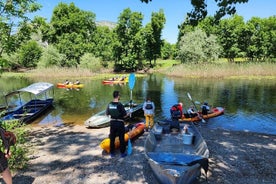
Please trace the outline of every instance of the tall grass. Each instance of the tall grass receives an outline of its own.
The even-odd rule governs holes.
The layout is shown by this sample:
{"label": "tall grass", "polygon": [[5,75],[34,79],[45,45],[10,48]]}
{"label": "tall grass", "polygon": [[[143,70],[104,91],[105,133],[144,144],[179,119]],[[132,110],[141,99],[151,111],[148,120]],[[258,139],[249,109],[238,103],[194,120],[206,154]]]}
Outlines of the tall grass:
{"label": "tall grass", "polygon": [[[168,76],[180,77],[197,78],[261,78],[276,78],[276,64],[272,62],[243,62],[237,63],[219,62],[199,64],[190,64],[192,63],[179,64],[179,61],[173,60],[157,60],[156,67],[150,70],[151,73],[157,72],[162,73]],[[103,78],[110,77],[114,76],[112,68],[103,68],[96,71],[86,68],[69,68],[54,67],[50,68],[43,68],[32,70],[22,73],[3,73],[2,76],[9,77],[28,77],[40,80],[44,80],[56,78],[59,79],[74,78],[78,79],[90,77],[97,78]],[[142,70],[141,72],[137,71],[137,73],[143,73],[146,71]]]}
{"label": "tall grass", "polygon": [[238,64],[234,63],[224,63],[194,64],[181,64],[173,66],[172,67],[160,70],[160,72],[165,74],[169,76],[181,77],[198,78],[234,78],[236,77],[241,78],[245,77],[246,78],[257,78],[261,77],[272,78],[276,78],[276,64],[274,63],[265,62],[263,63],[242,63]]}
{"label": "tall grass", "polygon": [[79,79],[88,77],[92,77],[96,76],[100,74],[108,73],[112,72],[112,70],[103,68],[101,70],[95,71],[89,69],[81,68],[66,68],[56,67],[52,67],[50,68],[36,69],[28,72],[28,76],[32,78],[46,79],[53,78],[77,78]]}

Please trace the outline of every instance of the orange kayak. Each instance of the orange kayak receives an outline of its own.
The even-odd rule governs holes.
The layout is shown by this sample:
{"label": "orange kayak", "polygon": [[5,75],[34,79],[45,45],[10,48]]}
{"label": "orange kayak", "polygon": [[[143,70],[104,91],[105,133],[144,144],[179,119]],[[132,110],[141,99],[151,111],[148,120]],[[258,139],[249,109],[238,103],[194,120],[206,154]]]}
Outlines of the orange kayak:
{"label": "orange kayak", "polygon": [[[126,132],[124,138],[126,143],[130,138],[131,140],[140,136],[144,133],[145,125],[142,121],[141,123],[139,123],[135,124],[135,128],[128,132]],[[100,147],[108,153],[110,152],[110,140],[109,138],[105,138],[100,144]],[[118,149],[120,145],[119,137],[116,137],[115,140],[115,149]]]}
{"label": "orange kayak", "polygon": [[[203,115],[201,119],[201,117],[198,116],[194,117],[190,118],[192,117],[187,117],[183,116],[183,117],[179,119],[179,121],[190,122],[194,122],[201,121],[202,118],[204,119],[208,119],[219,116],[223,114],[224,114],[224,108],[220,107],[215,107],[211,109],[211,112],[213,112],[206,115]],[[200,114],[202,113],[200,112],[199,112]]]}

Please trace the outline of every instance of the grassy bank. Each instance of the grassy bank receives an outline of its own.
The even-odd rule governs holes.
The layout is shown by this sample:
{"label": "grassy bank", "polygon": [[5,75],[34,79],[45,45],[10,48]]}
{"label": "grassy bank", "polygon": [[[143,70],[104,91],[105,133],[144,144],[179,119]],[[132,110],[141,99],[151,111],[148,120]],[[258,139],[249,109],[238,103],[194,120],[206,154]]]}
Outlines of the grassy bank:
{"label": "grassy bank", "polygon": [[52,68],[36,69],[23,72],[16,72],[18,73],[12,72],[7,72],[2,74],[2,77],[10,77],[23,78],[27,77],[30,78],[38,78],[41,80],[46,79],[44,80],[55,78],[61,79],[64,78],[64,79],[69,78],[74,78],[78,79],[90,77],[100,78],[110,74],[110,76],[114,76],[114,74],[111,75],[112,71],[113,70],[107,69],[102,69],[101,71],[93,72],[93,71],[89,69],[77,68],[64,68],[54,67]]}
{"label": "grassy bank", "polygon": [[[162,73],[168,76],[176,77],[195,78],[245,78],[254,79],[259,78],[276,79],[276,64],[268,62],[248,63],[232,63],[222,62],[202,64],[181,64],[177,61],[173,60],[158,60],[155,68],[149,70],[145,70],[137,71],[137,73]],[[103,69],[99,71],[94,71],[89,69],[79,68],[61,68],[55,67],[53,68],[37,69],[19,73],[3,73],[1,77],[25,77],[38,78],[41,80],[51,78],[57,78],[62,79],[71,78],[76,78],[80,79],[89,77],[96,78],[106,78],[115,76],[112,69]]]}
{"label": "grassy bank", "polygon": [[169,67],[163,68],[161,67],[158,71],[165,74],[169,76],[179,77],[198,78],[247,78],[251,79],[260,78],[276,79],[276,64],[274,63],[262,62],[264,63],[242,63],[238,64],[234,63],[221,63],[199,64],[179,64]]}

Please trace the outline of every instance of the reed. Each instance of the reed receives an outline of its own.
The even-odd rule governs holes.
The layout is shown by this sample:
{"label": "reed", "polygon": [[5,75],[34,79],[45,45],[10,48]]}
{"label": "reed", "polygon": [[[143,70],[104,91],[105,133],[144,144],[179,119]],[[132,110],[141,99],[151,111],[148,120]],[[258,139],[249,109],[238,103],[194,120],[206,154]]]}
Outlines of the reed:
{"label": "reed", "polygon": [[102,74],[112,73],[113,72],[109,69],[104,69],[104,68],[98,71],[94,71],[89,69],[81,68],[66,68],[56,67],[52,67],[52,68],[34,69],[36,70],[29,71],[28,77],[43,79],[60,78],[78,78],[78,79],[90,77],[94,77],[98,76]]}
{"label": "reed", "polygon": [[276,67],[275,63],[263,62],[265,63],[238,63],[240,64],[234,63],[219,63],[197,64],[181,64],[173,66],[172,67],[160,70],[160,72],[165,74],[169,76],[179,77],[200,78],[276,78]]}
{"label": "reed", "polygon": [[[253,63],[249,62],[233,63],[222,62],[199,64],[190,64],[192,63],[180,64],[174,60],[158,60],[156,67],[148,71],[151,73],[160,73],[164,74],[168,76],[178,77],[195,78],[248,78],[250,79],[261,78],[276,79],[276,64],[272,62],[257,62]],[[51,68],[35,69],[27,72],[21,73],[13,73],[7,72],[2,74],[2,77],[28,77],[41,80],[46,80],[55,78],[58,79],[74,78],[78,79],[91,77],[96,78],[106,78],[114,76],[113,70],[109,68],[107,69],[103,68],[97,71],[89,69],[83,68],[69,68],[53,67]],[[137,71],[137,73],[144,73],[145,69],[140,71]]]}

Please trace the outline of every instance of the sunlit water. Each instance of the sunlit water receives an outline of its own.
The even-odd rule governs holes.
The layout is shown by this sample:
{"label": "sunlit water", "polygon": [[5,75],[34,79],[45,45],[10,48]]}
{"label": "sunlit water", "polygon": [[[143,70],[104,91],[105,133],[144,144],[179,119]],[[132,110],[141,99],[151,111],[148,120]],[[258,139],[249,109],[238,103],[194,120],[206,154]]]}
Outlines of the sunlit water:
{"label": "sunlit water", "polygon": [[[171,106],[180,101],[187,107],[192,104],[191,100],[186,96],[189,91],[194,101],[204,102],[205,101],[214,106],[221,106],[225,108],[225,115],[208,120],[208,123],[204,125],[210,128],[221,128],[231,130],[267,133],[276,135],[276,80],[239,80],[235,79],[231,80],[211,80],[175,78],[169,78],[162,75],[149,75],[142,77],[136,77],[136,82],[133,91],[133,100],[138,103],[142,103],[147,96],[150,96],[155,103],[156,107],[156,119],[170,118],[169,110]],[[53,125],[58,126],[69,123],[83,125],[84,121],[94,114],[105,109],[108,102],[112,100],[112,94],[113,90],[118,90],[122,93],[121,101],[125,102],[130,100],[130,90],[128,84],[124,85],[102,85],[101,80],[83,79],[84,88],[79,90],[70,90],[54,88],[54,97],[55,99],[54,108],[31,124],[36,125]],[[0,85],[1,87],[0,92],[3,94],[23,87],[36,81],[9,79],[0,79]],[[62,81],[54,80],[56,81],[47,81],[55,84]],[[1,104],[6,103],[1,98]],[[200,108],[199,104],[196,108]]]}

